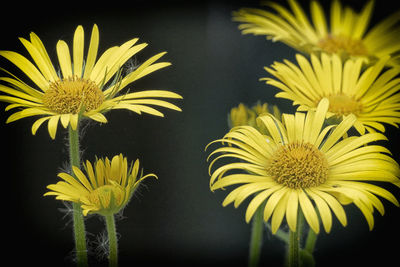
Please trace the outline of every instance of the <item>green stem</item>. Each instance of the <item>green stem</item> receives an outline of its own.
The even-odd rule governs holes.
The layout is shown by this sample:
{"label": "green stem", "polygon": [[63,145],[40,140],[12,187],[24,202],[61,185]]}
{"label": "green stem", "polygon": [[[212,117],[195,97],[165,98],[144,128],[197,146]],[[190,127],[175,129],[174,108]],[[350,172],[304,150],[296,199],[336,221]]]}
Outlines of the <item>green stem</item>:
{"label": "green stem", "polygon": [[253,218],[252,222],[251,239],[250,243],[249,260],[249,267],[254,267],[258,266],[260,258],[262,243],[263,231],[264,227],[263,220],[263,215],[264,205],[261,205],[257,210]]}
{"label": "green stem", "polygon": [[[85,232],[85,228],[83,215],[82,210],[79,204],[73,202],[73,221],[75,242],[75,246],[77,261],[77,266],[88,266],[87,252]],[[70,158],[71,170],[73,166],[80,167],[79,141],[79,137],[78,128],[74,131],[69,125],[69,146]],[[73,172],[70,173],[74,176]]]}
{"label": "green stem", "polygon": [[305,250],[306,250],[312,255],[314,251],[315,245],[318,235],[310,228],[308,233],[305,246]]}
{"label": "green stem", "polygon": [[300,265],[300,241],[303,219],[301,210],[299,210],[297,218],[296,231],[291,231],[291,229],[289,233],[288,262],[288,266],[291,267],[299,267]]}
{"label": "green stem", "polygon": [[108,233],[109,247],[109,256],[108,254],[109,262],[109,267],[114,267],[118,266],[118,248],[115,223],[114,215],[110,214],[105,216],[107,232]]}

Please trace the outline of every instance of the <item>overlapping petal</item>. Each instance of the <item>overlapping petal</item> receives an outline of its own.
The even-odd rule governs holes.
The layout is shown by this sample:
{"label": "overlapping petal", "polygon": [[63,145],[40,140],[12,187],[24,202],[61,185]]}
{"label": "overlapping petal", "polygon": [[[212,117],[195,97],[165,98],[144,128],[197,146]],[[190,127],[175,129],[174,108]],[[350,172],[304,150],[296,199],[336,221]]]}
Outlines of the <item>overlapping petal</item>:
{"label": "overlapping petal", "polygon": [[[250,221],[257,209],[262,205],[265,221],[271,220],[271,229],[274,234],[285,221],[292,231],[296,231],[298,211],[302,212],[307,223],[317,234],[320,230],[321,224],[327,233],[331,232],[334,215],[343,226],[347,226],[347,217],[343,205],[352,203],[359,208],[366,219],[370,230],[374,225],[373,213],[375,209],[384,214],[383,204],[379,198],[384,198],[399,207],[397,199],[386,189],[370,182],[387,182],[399,186],[400,169],[398,164],[390,156],[389,150],[382,146],[370,143],[387,139],[380,133],[368,133],[362,136],[347,136],[347,132],[356,122],[355,115],[348,116],[338,124],[326,126],[324,122],[328,111],[329,101],[324,97],[315,110],[309,110],[306,114],[299,112],[293,114],[283,114],[281,122],[271,114],[260,115],[257,123],[264,124],[271,136],[263,135],[254,128],[249,126],[235,127],[221,139],[215,140],[208,145],[207,150],[218,143],[222,145],[210,153],[210,187],[212,191],[229,187],[236,186],[226,197],[223,203],[223,207],[233,203],[236,208],[250,198],[245,216],[246,222]],[[304,143],[312,145],[326,158],[327,165],[327,178],[322,184],[293,188],[279,182],[267,169],[271,159],[279,148],[286,145]]]}
{"label": "overlapping petal", "polygon": [[[4,69],[0,69],[11,77],[0,77],[0,81],[6,83],[0,85],[0,92],[5,94],[0,96],[0,101],[8,103],[7,110],[20,109],[11,115],[7,122],[11,122],[25,117],[38,115],[43,116],[35,121],[32,127],[32,133],[35,134],[39,127],[45,122],[49,122],[48,129],[50,136],[54,139],[57,131],[58,121],[65,128],[70,125],[73,129],[77,128],[78,122],[81,117],[91,119],[101,123],[106,123],[107,119],[103,114],[112,109],[127,109],[139,114],[145,113],[157,116],[165,116],[159,109],[169,109],[181,111],[179,107],[168,101],[172,99],[182,99],[182,95],[164,90],[155,90],[139,91],[131,88],[124,90],[135,81],[158,70],[171,65],[170,62],[157,62],[166,52],[159,53],[146,60],[131,72],[125,71],[124,66],[129,60],[147,46],[146,42],[137,44],[138,38],[131,39],[119,46],[111,47],[98,57],[99,37],[98,25],[94,25],[91,33],[87,55],[85,55],[85,34],[82,26],[78,26],[75,31],[71,48],[64,40],[59,40],[56,46],[57,58],[60,71],[58,71],[52,62],[42,42],[36,34],[30,33],[30,41],[20,37],[22,43],[32,58],[32,62],[21,54],[11,51],[0,51],[0,56],[7,59],[24,73],[38,88],[32,87],[13,74]],[[100,88],[104,100],[102,104],[90,110],[82,110],[78,112],[61,112],[52,110],[46,103],[44,99],[47,91],[56,84],[67,79],[77,81]]]}
{"label": "overlapping petal", "polygon": [[107,157],[103,159],[98,159],[93,164],[87,160],[83,166],[84,172],[75,166],[72,167],[73,174],[61,173],[57,176],[64,180],[46,187],[50,190],[44,194],[45,196],[54,195],[56,199],[74,202],[80,204],[83,210],[85,216],[90,213],[109,214],[113,214],[118,212],[126,206],[138,185],[145,179],[151,177],[158,177],[154,174],[149,174],[139,177],[139,159],[128,168],[127,158],[120,154],[115,156],[110,161]]}
{"label": "overlapping petal", "polygon": [[399,65],[398,55],[400,51],[400,38],[398,34],[399,30],[399,11],[394,13],[375,25],[370,25],[374,4],[373,0],[367,2],[359,13],[349,7],[342,5],[339,0],[332,0],[329,17],[326,15],[319,1],[310,1],[310,20],[305,11],[296,0],[288,0],[290,10],[283,5],[272,2],[266,2],[267,9],[249,8],[243,8],[233,13],[233,19],[241,23],[239,27],[243,34],[265,35],[267,39],[282,42],[301,52],[308,54],[323,52],[327,53],[340,54],[343,59],[347,58],[358,57],[367,62],[373,62],[388,55],[392,58],[385,63],[388,65]]}
{"label": "overlapping petal", "polygon": [[266,83],[283,90],[275,96],[285,98],[293,101],[293,105],[299,105],[297,109],[303,111],[316,108],[321,99],[328,98],[330,102],[329,111],[327,117],[335,116],[343,119],[346,115],[354,114],[357,120],[353,126],[362,134],[366,132],[385,131],[384,123],[398,127],[400,123],[400,80],[398,76],[400,72],[400,67],[385,68],[389,57],[384,57],[364,69],[362,59],[349,59],[343,62],[338,55],[332,55],[322,54],[320,58],[312,53],[310,60],[297,53],[296,57],[298,66],[286,60],[284,63],[276,62],[270,67],[264,69],[275,77],[262,78]]}

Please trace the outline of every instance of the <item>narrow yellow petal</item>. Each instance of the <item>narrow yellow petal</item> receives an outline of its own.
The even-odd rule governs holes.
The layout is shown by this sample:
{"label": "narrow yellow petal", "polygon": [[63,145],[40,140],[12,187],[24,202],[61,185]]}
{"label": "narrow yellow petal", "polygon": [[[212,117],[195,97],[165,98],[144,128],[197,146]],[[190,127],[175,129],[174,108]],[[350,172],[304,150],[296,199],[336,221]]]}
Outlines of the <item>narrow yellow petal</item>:
{"label": "narrow yellow petal", "polygon": [[262,192],[257,194],[250,202],[247,208],[245,216],[246,222],[249,223],[255,212],[260,205],[273,193],[282,188],[282,185],[277,185],[273,187]]}
{"label": "narrow yellow petal", "polygon": [[316,111],[314,117],[309,138],[309,142],[312,144],[315,144],[319,135],[321,131],[321,129],[325,121],[327,110],[328,112],[329,102],[327,98],[323,98],[319,103]]}
{"label": "narrow yellow petal", "polygon": [[357,39],[361,39],[363,36],[368,27],[369,23],[372,13],[374,4],[374,0],[370,0],[363,8],[363,9],[360,15],[358,16],[356,24],[354,25],[353,26],[352,38]]}
{"label": "narrow yellow petal", "polygon": [[324,11],[321,5],[318,1],[312,1],[311,4],[311,12],[313,23],[316,29],[318,34],[320,37],[325,36],[326,36],[328,31]]}
{"label": "narrow yellow petal", "polygon": [[355,205],[360,209],[364,216],[367,221],[369,228],[370,232],[373,229],[374,223],[373,213],[372,212],[361,200],[357,199],[354,202]]}
{"label": "narrow yellow petal", "polygon": [[[83,195],[90,191],[86,188],[76,179],[69,174],[65,173],[59,173],[58,176],[74,188],[70,192],[78,195]],[[58,184],[61,182],[57,183]]]}
{"label": "narrow yellow petal", "polygon": [[58,57],[61,70],[64,78],[72,77],[72,67],[70,54],[68,46],[65,41],[59,40],[56,46],[56,48]]}
{"label": "narrow yellow petal", "polygon": [[224,177],[223,179],[219,180],[212,185],[211,190],[212,191],[216,190],[217,189],[226,187],[231,185],[243,183],[250,183],[265,182],[267,179],[267,182],[273,182],[272,178],[264,177],[256,175],[248,174],[232,174]]}
{"label": "narrow yellow petal", "polygon": [[278,190],[271,195],[266,204],[264,211],[264,221],[268,221],[270,217],[273,213],[278,203],[288,190],[288,188],[284,187],[280,187],[282,188]]}
{"label": "narrow yellow petal", "polygon": [[298,200],[298,191],[296,190],[291,190],[289,194],[290,194],[289,197],[286,210],[286,219],[288,224],[291,231],[295,232],[296,230],[297,223],[298,205],[299,201]]}
{"label": "narrow yellow petal", "polygon": [[286,213],[288,203],[288,199],[290,195],[290,191],[287,190],[284,195],[280,200],[276,206],[276,207],[272,216],[271,223],[271,230],[273,234],[275,234],[279,228],[285,215],[285,211]]}
{"label": "narrow yellow petal", "polygon": [[286,128],[287,131],[288,143],[291,143],[296,142],[296,137],[295,120],[295,116],[291,114],[283,114],[282,117],[282,119]]}
{"label": "narrow yellow petal", "polygon": [[88,191],[92,191],[93,189],[91,185],[86,177],[83,173],[78,167],[74,166],[72,166],[72,169],[76,177],[81,183]]}
{"label": "narrow yellow petal", "polygon": [[304,128],[305,119],[305,115],[304,113],[296,112],[295,115],[295,141],[298,142],[302,142],[303,138]]}
{"label": "narrow yellow petal", "polygon": [[86,161],[85,167],[86,171],[91,183],[93,188],[97,188],[98,187],[95,175],[92,164],[91,165],[90,161]]}
{"label": "narrow yellow petal", "polygon": [[107,123],[108,121],[104,115],[100,113],[95,113],[91,114],[87,114],[85,115],[92,119],[98,122],[103,123]]}
{"label": "narrow yellow petal", "polygon": [[332,225],[332,215],[328,205],[321,197],[314,193],[310,190],[306,190],[307,194],[309,194],[314,201],[318,209],[325,231],[328,233],[330,232]]}
{"label": "narrow yellow petal", "polygon": [[313,230],[315,233],[319,233],[319,229],[320,230],[318,217],[314,208],[310,200],[303,190],[299,191],[299,202],[305,218],[307,222]]}
{"label": "narrow yellow petal", "polygon": [[47,116],[49,117],[43,117],[35,121],[32,126],[32,134],[35,135],[38,129],[45,121],[49,120],[52,116]]}
{"label": "narrow yellow petal", "polygon": [[85,64],[85,68],[83,78],[88,79],[90,75],[96,60],[99,43],[99,32],[98,28],[96,24],[94,24],[92,31],[91,36],[88,53],[86,62]]}
{"label": "narrow yellow petal", "polygon": [[258,117],[257,120],[262,122],[268,130],[271,135],[271,136],[277,144],[281,143],[282,144],[287,144],[288,142],[286,130],[283,126],[282,123],[270,114],[266,114]]}
{"label": "narrow yellow petal", "polygon": [[246,199],[251,195],[257,192],[271,187],[277,184],[276,183],[276,182],[271,181],[269,182],[257,182],[243,185],[239,187],[241,189],[237,194],[235,199],[234,206],[236,208]]}
{"label": "narrow yellow petal", "polygon": [[33,44],[26,40],[27,39],[20,38],[20,40],[27,50],[40,70],[42,74],[46,79],[47,80],[52,82],[57,78],[53,76],[53,74],[52,70],[53,66],[49,66],[46,60],[42,56],[42,55]]}
{"label": "narrow yellow petal", "polygon": [[61,123],[64,128],[67,128],[69,124],[69,120],[70,118],[69,114],[62,114],[60,118]]}
{"label": "narrow yellow petal", "polygon": [[51,73],[51,75],[53,78],[53,80],[57,80],[58,78],[58,76],[55,70],[52,62],[48,54],[44,45],[40,39],[35,33],[31,32],[30,34],[30,38],[31,42],[38,50],[42,56],[42,57],[45,61]]}
{"label": "narrow yellow petal", "polygon": [[345,117],[343,121],[336,127],[326,140],[324,144],[322,145],[321,150],[321,151],[326,152],[341,138],[342,138],[353,125],[357,119],[355,115],[351,114],[349,116]]}
{"label": "narrow yellow petal", "polygon": [[69,119],[72,129],[75,130],[77,129],[78,121],[78,116],[79,118],[78,114],[69,114]]}
{"label": "narrow yellow petal", "polygon": [[79,25],[76,29],[75,32],[73,40],[73,69],[74,75],[77,75],[78,77],[82,77],[83,54],[84,52],[84,32],[83,27]]}
{"label": "narrow yellow petal", "polygon": [[317,189],[311,189],[310,187],[309,191],[310,190],[322,198],[329,206],[335,214],[338,219],[343,226],[346,226],[347,224],[347,219],[346,214],[343,208],[343,207],[336,198],[329,194]]}
{"label": "narrow yellow petal", "polygon": [[57,128],[58,122],[60,118],[60,115],[54,115],[50,117],[48,124],[48,130],[51,138],[54,139],[55,139]]}
{"label": "narrow yellow petal", "polygon": [[27,59],[21,55],[15,52],[9,51],[0,51],[0,56],[2,56],[9,60],[28,76],[42,91],[46,91],[49,85],[48,81],[46,79],[38,69]]}

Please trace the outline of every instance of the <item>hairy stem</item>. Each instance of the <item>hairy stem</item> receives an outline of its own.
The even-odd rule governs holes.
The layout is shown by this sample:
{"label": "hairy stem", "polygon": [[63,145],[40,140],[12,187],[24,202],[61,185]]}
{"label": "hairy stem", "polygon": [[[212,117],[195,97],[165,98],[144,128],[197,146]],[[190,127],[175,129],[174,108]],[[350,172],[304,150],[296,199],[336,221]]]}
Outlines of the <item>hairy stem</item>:
{"label": "hairy stem", "polygon": [[[77,260],[77,264],[79,267],[88,266],[87,252],[86,241],[84,220],[82,210],[79,204],[73,202],[73,220],[75,243],[75,247]],[[72,166],[80,167],[79,141],[79,136],[78,127],[75,131],[69,125],[69,144],[70,164],[72,170]],[[71,174],[76,178],[73,172],[71,170]]]}
{"label": "hairy stem", "polygon": [[108,233],[109,247],[109,253],[108,257],[109,261],[109,267],[117,267],[118,265],[118,247],[117,240],[115,223],[115,219],[113,214],[111,214],[105,216],[107,232]]}

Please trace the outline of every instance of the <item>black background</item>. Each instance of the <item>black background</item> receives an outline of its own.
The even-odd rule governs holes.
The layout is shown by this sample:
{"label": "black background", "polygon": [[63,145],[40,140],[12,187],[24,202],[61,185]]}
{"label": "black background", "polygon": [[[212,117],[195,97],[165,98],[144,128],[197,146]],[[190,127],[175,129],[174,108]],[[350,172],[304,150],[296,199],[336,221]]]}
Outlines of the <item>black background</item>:
{"label": "black background", "polygon": [[[227,133],[227,112],[241,102],[251,105],[258,100],[278,104],[283,112],[294,112],[290,101],[273,98],[277,90],[257,80],[268,75],[262,67],[284,59],[294,60],[295,51],[285,45],[268,41],[262,36],[242,35],[231,18],[231,12],[245,6],[258,7],[258,1],[139,1],[121,2],[94,2],[86,6],[73,2],[54,2],[50,4],[24,4],[15,2],[3,9],[0,17],[1,33],[0,49],[16,51],[29,56],[16,37],[28,38],[31,31],[35,32],[44,43],[52,59],[56,62],[55,45],[60,38],[71,44],[74,31],[78,25],[84,25],[87,45],[93,23],[100,27],[100,54],[111,46],[120,44],[136,36],[149,45],[135,57],[140,62],[162,51],[168,52],[162,60],[172,62],[172,66],[158,71],[132,84],[130,88],[138,90],[159,89],[174,91],[182,95],[185,99],[175,101],[184,112],[165,110],[165,119],[146,115],[140,116],[124,110],[107,112],[108,123],[102,125],[92,122],[83,127],[81,144],[82,159],[94,161],[95,155],[111,157],[121,152],[131,160],[139,158],[145,173],[155,172],[160,180],[147,180],[117,221],[120,266],[246,266],[250,226],[243,221],[247,201],[237,209],[230,206],[223,208],[221,204],[227,191],[209,192],[205,145]],[[62,203],[50,197],[43,197],[47,185],[58,181],[57,174],[68,162],[67,132],[59,125],[55,141],[50,138],[45,123],[33,137],[30,128],[36,118],[28,118],[6,125],[5,120],[12,112],[1,112],[2,153],[1,216],[2,222],[3,260],[9,259],[16,264],[50,266],[73,266],[73,243],[71,219]],[[385,217],[374,212],[375,226],[371,233],[361,212],[351,206],[346,207],[348,226],[343,228],[335,218],[331,234],[320,233],[315,254],[317,266],[376,266],[395,266],[398,258],[400,231],[400,209],[383,199],[386,210]],[[107,266],[107,261],[97,249],[104,223],[98,216],[89,216],[86,221],[90,251],[89,255],[91,266]],[[270,234],[265,234],[261,266],[282,266],[285,247]],[[377,1],[372,23],[380,20],[398,8],[398,3]],[[384,144],[392,150],[394,159],[399,160],[398,142],[400,130],[388,125],[387,134],[389,141]],[[363,1],[345,1],[355,8],[361,8]],[[1,67],[11,67],[5,60],[0,59]],[[398,198],[399,189],[390,188]],[[302,1],[303,6],[308,10],[308,1]],[[329,1],[322,1],[327,9]]]}

